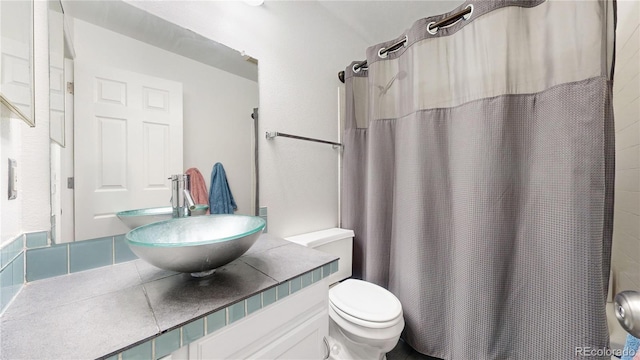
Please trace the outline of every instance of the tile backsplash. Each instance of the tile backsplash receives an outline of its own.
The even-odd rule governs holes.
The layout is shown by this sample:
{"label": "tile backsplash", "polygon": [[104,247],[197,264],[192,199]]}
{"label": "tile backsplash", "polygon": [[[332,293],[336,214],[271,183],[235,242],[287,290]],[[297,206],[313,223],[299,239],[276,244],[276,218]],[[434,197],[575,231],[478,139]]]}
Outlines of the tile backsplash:
{"label": "tile backsplash", "polygon": [[0,268],[4,268],[4,266],[13,260],[18,254],[24,250],[24,235],[20,235],[4,246],[0,251]]}
{"label": "tile backsplash", "polygon": [[126,242],[124,235],[114,236],[71,243],[53,245],[49,246],[49,231],[42,231],[22,234],[6,244],[0,251],[0,312],[2,312],[20,290],[25,283],[29,282],[119,263],[137,259],[136,255],[132,252]]}
{"label": "tile backsplash", "polygon": [[46,247],[35,248],[26,250],[26,281],[29,282],[66,274],[119,263],[136,259],[138,258],[130,249],[123,234],[108,237],[54,245]]}
{"label": "tile backsplash", "polygon": [[30,248],[43,247],[48,245],[48,232],[46,231],[40,231],[42,232],[37,232],[29,233],[25,234],[26,246],[26,248]]}
{"label": "tile backsplash", "polygon": [[69,248],[69,272],[71,273],[113,264],[114,254],[114,237],[108,237],[93,240],[88,242],[84,241],[72,244]]}
{"label": "tile backsplash", "polygon": [[65,246],[53,245],[55,246],[32,249],[29,249],[26,253],[26,259],[27,265],[26,278],[27,282],[57,276],[63,275],[68,273],[68,249],[66,245]]}
{"label": "tile backsplash", "polygon": [[0,312],[4,311],[7,306],[23,286],[25,277],[25,265],[24,242],[25,236],[19,235],[0,250]]}

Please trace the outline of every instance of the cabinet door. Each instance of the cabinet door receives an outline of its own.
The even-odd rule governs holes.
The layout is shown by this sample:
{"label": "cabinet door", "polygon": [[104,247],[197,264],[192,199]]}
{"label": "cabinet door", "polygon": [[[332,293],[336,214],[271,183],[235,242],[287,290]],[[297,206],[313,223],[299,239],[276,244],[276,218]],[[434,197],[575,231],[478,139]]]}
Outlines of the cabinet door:
{"label": "cabinet door", "polygon": [[324,339],[327,335],[328,320],[326,312],[318,314],[312,318],[306,321],[293,330],[283,335],[276,341],[270,344],[255,354],[249,357],[251,359],[276,359],[289,360],[323,359],[329,350],[324,343]]}
{"label": "cabinet door", "polygon": [[240,320],[208,336],[189,345],[188,356],[190,360],[219,359],[323,359],[325,352],[324,337],[328,335],[328,285],[324,279],[299,291]]}

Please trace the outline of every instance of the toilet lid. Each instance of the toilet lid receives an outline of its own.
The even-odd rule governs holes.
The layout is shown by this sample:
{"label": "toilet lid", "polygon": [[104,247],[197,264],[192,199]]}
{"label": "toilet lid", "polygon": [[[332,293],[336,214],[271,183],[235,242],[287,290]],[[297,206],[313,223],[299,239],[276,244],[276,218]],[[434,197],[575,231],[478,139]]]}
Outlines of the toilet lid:
{"label": "toilet lid", "polygon": [[402,307],[400,302],[392,293],[377,285],[360,280],[348,279],[330,289],[329,294],[329,299],[333,305],[345,313],[359,319],[371,322],[388,322],[393,320],[402,314]]}

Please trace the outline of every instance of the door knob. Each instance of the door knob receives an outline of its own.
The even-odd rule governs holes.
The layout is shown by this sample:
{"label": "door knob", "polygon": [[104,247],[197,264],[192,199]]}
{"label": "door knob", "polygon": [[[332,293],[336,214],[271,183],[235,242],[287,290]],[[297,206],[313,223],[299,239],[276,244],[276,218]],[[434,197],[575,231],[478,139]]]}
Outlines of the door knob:
{"label": "door knob", "polygon": [[627,332],[635,337],[640,338],[640,292],[632,291],[624,291],[617,294],[614,301],[615,311],[616,316],[619,322]]}

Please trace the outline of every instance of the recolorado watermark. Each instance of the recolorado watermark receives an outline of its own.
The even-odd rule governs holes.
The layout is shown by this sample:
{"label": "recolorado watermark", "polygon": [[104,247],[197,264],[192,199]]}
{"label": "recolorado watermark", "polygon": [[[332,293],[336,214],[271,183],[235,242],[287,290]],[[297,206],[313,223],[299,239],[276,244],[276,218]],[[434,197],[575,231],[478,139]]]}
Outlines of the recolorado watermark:
{"label": "recolorado watermark", "polygon": [[619,358],[624,357],[622,356],[632,357],[636,355],[636,350],[626,348],[624,349],[597,348],[597,347],[575,347],[575,355],[585,357],[601,357],[605,356],[608,357],[615,356]]}

